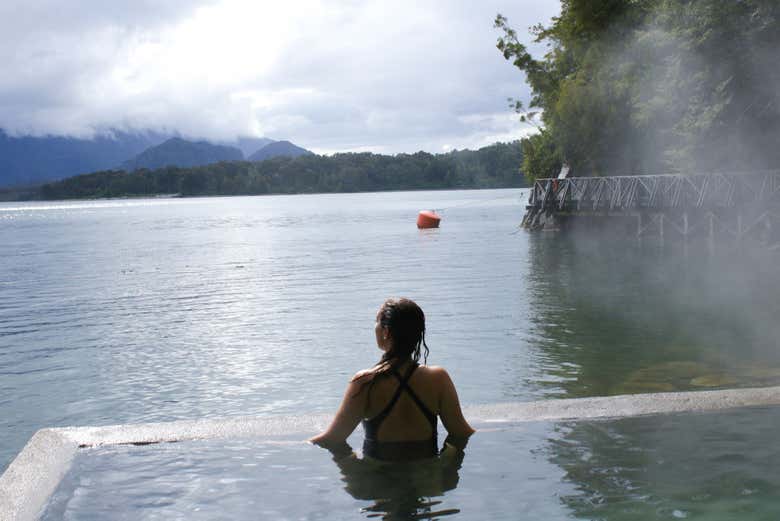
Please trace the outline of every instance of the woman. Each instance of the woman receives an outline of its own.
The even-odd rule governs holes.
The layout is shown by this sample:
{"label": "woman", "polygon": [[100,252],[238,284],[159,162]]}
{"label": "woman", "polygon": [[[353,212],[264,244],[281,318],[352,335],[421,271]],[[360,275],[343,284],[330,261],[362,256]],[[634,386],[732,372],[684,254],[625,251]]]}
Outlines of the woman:
{"label": "woman", "polygon": [[440,417],[448,434],[445,444],[462,449],[474,430],[463,417],[456,390],[448,374],[443,368],[418,364],[422,347],[424,363],[427,359],[428,349],[424,339],[425,319],[423,311],[412,300],[402,298],[386,300],[377,313],[375,330],[377,345],[383,352],[379,362],[372,368],[358,372],[350,381],[338,412],[328,429],[309,441],[330,449],[334,452],[351,451],[345,441],[362,419],[365,432],[364,455],[378,460],[403,461],[432,457],[438,455],[437,436],[437,417]]}

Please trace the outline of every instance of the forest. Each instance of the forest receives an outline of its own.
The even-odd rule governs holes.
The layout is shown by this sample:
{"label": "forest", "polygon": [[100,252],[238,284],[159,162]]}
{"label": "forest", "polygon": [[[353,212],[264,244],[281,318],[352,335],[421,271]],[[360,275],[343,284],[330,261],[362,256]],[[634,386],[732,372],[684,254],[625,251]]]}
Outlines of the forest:
{"label": "forest", "polygon": [[494,25],[500,32],[497,47],[504,57],[523,72],[533,92],[530,104],[509,100],[525,122],[538,127],[540,131],[522,141],[523,170],[530,180],[556,175],[563,163],[568,164],[575,176],[754,171],[777,168],[780,150],[780,69],[777,56],[780,49],[780,3],[775,0],[602,0],[561,0],[561,13],[548,24],[531,28],[534,41],[547,49],[543,56],[533,56],[507,18],[499,14]]}
{"label": "forest", "polygon": [[463,150],[434,155],[424,152],[391,156],[368,153],[343,153],[330,156],[306,155],[294,158],[278,157],[257,162],[229,161],[191,168],[169,167],[151,170],[142,169],[131,172],[111,170],[76,176],[41,186],[37,197],[44,199],[63,199],[150,196],[163,194],[187,196],[281,194],[461,188],[501,188],[525,186],[525,180],[519,169],[522,159],[520,142],[494,144],[475,151]]}

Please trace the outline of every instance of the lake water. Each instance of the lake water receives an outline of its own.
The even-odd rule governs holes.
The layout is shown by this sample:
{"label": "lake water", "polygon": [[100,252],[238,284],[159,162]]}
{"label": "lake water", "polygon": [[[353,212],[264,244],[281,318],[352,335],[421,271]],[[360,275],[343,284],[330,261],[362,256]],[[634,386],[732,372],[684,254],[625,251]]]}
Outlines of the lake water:
{"label": "lake water", "polygon": [[[373,326],[376,309],[386,296],[403,295],[414,299],[426,310],[431,363],[448,367],[464,403],[470,404],[653,391],[779,384],[777,285],[773,260],[736,252],[713,255],[690,252],[678,246],[615,240],[595,242],[518,231],[526,194],[520,190],[489,190],[0,204],[0,470],[4,469],[34,431],[44,426],[93,425],[241,415],[297,414],[335,410],[349,376],[377,360]],[[443,219],[440,230],[417,230],[414,224],[418,210],[440,208]]]}

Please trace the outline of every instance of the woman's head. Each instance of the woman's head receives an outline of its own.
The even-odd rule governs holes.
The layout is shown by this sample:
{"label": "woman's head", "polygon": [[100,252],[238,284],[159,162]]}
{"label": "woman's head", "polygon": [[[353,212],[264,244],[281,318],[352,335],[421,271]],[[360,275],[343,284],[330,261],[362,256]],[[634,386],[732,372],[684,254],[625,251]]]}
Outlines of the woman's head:
{"label": "woman's head", "polygon": [[377,315],[377,342],[385,352],[381,361],[391,363],[400,362],[411,357],[415,362],[419,361],[422,348],[423,359],[427,361],[428,349],[424,339],[425,329],[425,317],[421,308],[412,300],[404,298],[390,298],[383,303]]}

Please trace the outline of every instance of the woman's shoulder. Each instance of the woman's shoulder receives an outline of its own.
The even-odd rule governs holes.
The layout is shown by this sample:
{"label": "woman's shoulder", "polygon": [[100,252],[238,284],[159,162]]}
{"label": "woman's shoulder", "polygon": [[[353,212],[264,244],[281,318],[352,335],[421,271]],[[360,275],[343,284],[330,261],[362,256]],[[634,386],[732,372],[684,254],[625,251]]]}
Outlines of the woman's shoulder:
{"label": "woman's shoulder", "polygon": [[[376,379],[390,378],[391,374],[386,371],[381,371],[379,367],[375,366],[374,367],[363,369],[355,373],[350,380],[351,383],[365,384]],[[439,366],[419,365],[415,372],[427,379],[436,380],[444,380],[449,379],[449,375],[444,367]]]}
{"label": "woman's shoulder", "polygon": [[438,366],[420,365],[417,370],[425,375],[429,378],[439,380],[445,378],[449,378],[449,375],[444,367]]}
{"label": "woman's shoulder", "polygon": [[353,383],[357,383],[362,384],[367,383],[373,380],[377,376],[378,372],[376,367],[370,367],[372,368],[363,369],[357,372],[356,372],[349,382]]}

